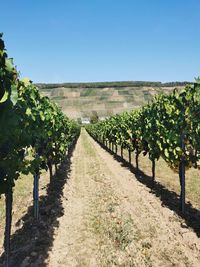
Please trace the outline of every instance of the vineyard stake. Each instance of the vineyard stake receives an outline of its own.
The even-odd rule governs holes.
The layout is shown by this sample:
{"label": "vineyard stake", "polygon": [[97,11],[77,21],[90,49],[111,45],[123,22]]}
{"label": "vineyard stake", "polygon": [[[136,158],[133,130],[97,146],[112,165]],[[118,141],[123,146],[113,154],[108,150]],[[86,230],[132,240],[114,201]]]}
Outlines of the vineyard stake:
{"label": "vineyard stake", "polygon": [[34,175],[34,188],[33,192],[34,206],[34,216],[37,221],[39,217],[39,174],[37,173],[35,174]]}
{"label": "vineyard stake", "polygon": [[155,179],[155,159],[153,159],[152,162],[152,181],[156,180]]}
{"label": "vineyard stake", "polygon": [[131,150],[130,149],[128,150],[129,154],[129,164],[131,164]]}
{"label": "vineyard stake", "polygon": [[123,160],[123,146],[121,146],[121,156]]}
{"label": "vineyard stake", "polygon": [[185,137],[182,133],[181,138],[181,146],[183,153],[182,151],[182,156],[179,167],[179,175],[181,188],[180,199],[180,209],[183,214],[185,211],[185,160],[184,156],[185,150],[185,143],[184,141]]}
{"label": "vineyard stake", "polygon": [[58,166],[56,162],[55,164],[55,172],[57,175],[58,171]]}
{"label": "vineyard stake", "polygon": [[[37,221],[39,217],[39,175],[40,177],[39,173],[39,169],[37,169],[35,170],[34,179],[33,195],[34,207],[34,217]],[[37,159],[39,158],[39,154],[37,153],[36,152],[35,158]]]}
{"label": "vineyard stake", "polygon": [[[49,169],[50,179],[50,184],[52,182],[53,174],[52,167],[52,163],[50,159],[47,164]],[[68,150],[70,149],[69,147]]]}
{"label": "vineyard stake", "polygon": [[12,212],[13,194],[11,187],[5,194],[6,212],[6,218],[5,235],[4,243],[5,257],[5,267],[9,267],[10,259],[10,240],[11,232],[12,216]]}
{"label": "vineyard stake", "polygon": [[137,147],[136,149],[136,168],[138,171],[139,165],[138,159],[139,157],[139,152]]}

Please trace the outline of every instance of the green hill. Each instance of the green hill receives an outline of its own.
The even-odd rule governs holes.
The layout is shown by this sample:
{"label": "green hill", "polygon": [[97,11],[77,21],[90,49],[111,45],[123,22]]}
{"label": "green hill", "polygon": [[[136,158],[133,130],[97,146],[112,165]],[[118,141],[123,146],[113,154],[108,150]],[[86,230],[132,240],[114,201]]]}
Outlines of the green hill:
{"label": "green hill", "polygon": [[99,117],[109,116],[113,114],[119,113],[137,108],[151,100],[155,94],[162,93],[169,93],[176,87],[181,88],[190,82],[174,82],[170,83],[152,82],[145,82],[139,81],[133,82],[112,82],[90,83],[73,83],[51,84],[36,84],[40,89],[42,94],[48,96],[59,105],[68,116],[72,118],[90,117],[95,110]]}

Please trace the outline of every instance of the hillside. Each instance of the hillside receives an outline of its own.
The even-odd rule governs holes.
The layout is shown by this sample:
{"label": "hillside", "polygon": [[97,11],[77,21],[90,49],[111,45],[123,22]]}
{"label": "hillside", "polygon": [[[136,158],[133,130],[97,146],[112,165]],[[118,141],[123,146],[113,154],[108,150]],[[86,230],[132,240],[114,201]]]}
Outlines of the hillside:
{"label": "hillside", "polygon": [[128,111],[137,108],[151,100],[154,95],[160,93],[169,93],[176,87],[180,88],[184,86],[186,82],[165,83],[155,82],[109,82],[107,83],[75,83],[53,84],[36,84],[40,89],[42,94],[48,96],[52,100],[56,102],[69,117],[76,119],[82,117],[90,117],[94,110],[100,117],[107,116],[125,111]]}

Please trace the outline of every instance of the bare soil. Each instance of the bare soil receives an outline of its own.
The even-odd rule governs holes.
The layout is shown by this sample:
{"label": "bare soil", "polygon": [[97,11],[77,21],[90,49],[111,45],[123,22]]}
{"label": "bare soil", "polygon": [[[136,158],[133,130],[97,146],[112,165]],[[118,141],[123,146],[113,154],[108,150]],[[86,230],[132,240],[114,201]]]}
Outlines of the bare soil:
{"label": "bare soil", "polygon": [[162,266],[166,267],[171,266],[186,266],[190,267],[195,266],[200,266],[200,240],[192,228],[189,228],[182,218],[177,215],[174,211],[164,206],[159,198],[152,194],[150,189],[136,179],[129,169],[124,167],[118,162],[108,153],[104,150],[83,130],[77,144],[72,160],[70,179],[65,185],[62,196],[63,216],[59,217],[57,226],[53,232],[53,243],[51,248],[48,252],[48,256],[41,266],[39,263],[26,266],[71,267],[100,267],[121,266],[125,267],[134,266]]}

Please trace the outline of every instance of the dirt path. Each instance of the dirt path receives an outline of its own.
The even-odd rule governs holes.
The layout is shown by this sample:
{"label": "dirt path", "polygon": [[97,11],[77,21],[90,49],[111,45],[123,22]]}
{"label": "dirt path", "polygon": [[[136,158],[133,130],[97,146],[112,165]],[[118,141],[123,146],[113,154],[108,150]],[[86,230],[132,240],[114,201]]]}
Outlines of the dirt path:
{"label": "dirt path", "polygon": [[47,262],[48,267],[96,267],[124,266],[122,267],[135,266],[168,266],[200,266],[200,240],[192,230],[187,228],[186,224],[172,211],[162,206],[160,200],[150,193],[148,188],[138,182],[130,171],[124,168],[87,135],[86,131],[82,131],[73,158],[71,177],[65,187],[63,198],[64,214],[59,220],[60,225],[55,234],[53,247],[49,254]]}

